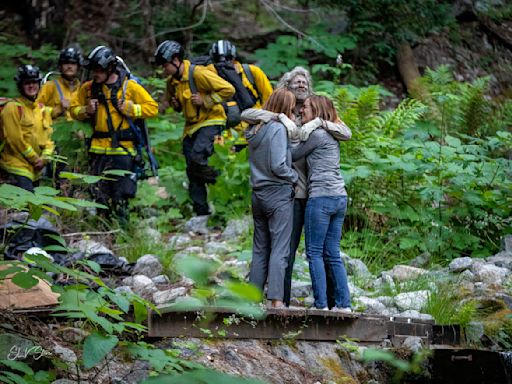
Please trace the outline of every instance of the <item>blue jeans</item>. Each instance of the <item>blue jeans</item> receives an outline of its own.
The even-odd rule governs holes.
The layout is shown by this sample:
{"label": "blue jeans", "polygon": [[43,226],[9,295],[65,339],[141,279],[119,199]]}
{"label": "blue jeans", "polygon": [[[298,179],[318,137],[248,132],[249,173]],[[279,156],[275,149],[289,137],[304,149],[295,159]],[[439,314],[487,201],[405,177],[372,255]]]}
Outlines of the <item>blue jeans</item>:
{"label": "blue jeans", "polygon": [[346,271],[340,255],[340,244],[343,224],[347,203],[347,196],[337,196],[333,197],[319,197],[309,198],[306,206],[305,223],[306,254],[308,259],[314,296],[314,304],[317,309],[327,307],[327,290],[325,265],[328,265],[332,273],[334,289],[335,303],[337,307],[350,307],[350,296]]}

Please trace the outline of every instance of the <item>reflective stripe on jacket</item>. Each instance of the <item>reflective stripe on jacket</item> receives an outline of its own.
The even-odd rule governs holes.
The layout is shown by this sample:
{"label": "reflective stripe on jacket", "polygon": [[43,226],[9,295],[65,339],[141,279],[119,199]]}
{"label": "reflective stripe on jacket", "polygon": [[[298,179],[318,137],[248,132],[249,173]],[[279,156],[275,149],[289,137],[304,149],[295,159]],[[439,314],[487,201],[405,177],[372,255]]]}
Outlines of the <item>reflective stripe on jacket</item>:
{"label": "reflective stripe on jacket", "polygon": [[[143,119],[157,116],[158,112],[158,104],[145,89],[134,80],[129,79],[125,79],[117,93],[117,99],[121,100],[123,96],[124,82],[129,82],[126,85],[126,92],[124,96],[126,110],[123,112],[132,119]],[[135,155],[134,145],[133,141],[120,141],[120,146],[116,148],[112,148],[112,140],[109,136],[108,138],[93,138],[90,147],[89,152],[98,154],[115,155]],[[91,98],[91,91],[92,81],[88,81],[81,86],[77,96],[71,104],[70,111],[73,118],[80,120],[84,120],[89,117],[86,111],[86,108]],[[102,91],[106,98],[112,121],[113,128],[116,130],[130,129],[128,120],[115,109],[111,101],[111,90],[107,85],[103,84]],[[94,118],[95,122],[94,131],[108,133],[107,111],[104,104],[99,103],[97,111]]]}
{"label": "reflective stripe on jacket", "polygon": [[194,78],[198,91],[204,99],[204,104],[200,107],[193,105],[191,98],[192,94],[189,84],[189,77],[190,61],[183,60],[184,70],[180,81],[170,76],[167,81],[167,90],[166,95],[169,100],[173,97],[177,98],[181,105],[184,116],[186,121],[184,131],[184,136],[191,135],[203,126],[225,125],[226,121],[226,116],[221,103],[227,100],[235,93],[235,89],[231,84],[203,66],[196,66],[194,70]]}
{"label": "reflective stripe on jacket", "polygon": [[34,170],[33,165],[42,157],[50,156],[53,152],[54,148],[54,144],[51,138],[52,130],[51,126],[52,122],[50,109],[40,103],[31,101],[25,98],[20,97],[6,104],[1,114],[3,124],[4,138],[4,146],[0,155],[0,166],[9,173],[26,177],[33,181],[37,180],[41,173]]}

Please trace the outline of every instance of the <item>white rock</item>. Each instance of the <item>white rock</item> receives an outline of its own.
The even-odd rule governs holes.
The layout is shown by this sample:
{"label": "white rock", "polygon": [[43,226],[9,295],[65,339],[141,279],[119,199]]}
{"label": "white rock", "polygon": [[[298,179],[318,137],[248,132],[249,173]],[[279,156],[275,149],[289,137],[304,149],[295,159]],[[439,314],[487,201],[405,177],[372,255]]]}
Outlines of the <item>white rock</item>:
{"label": "white rock", "polygon": [[396,281],[402,282],[416,279],[423,274],[427,273],[427,270],[410,266],[404,265],[395,265],[392,270],[388,272],[391,277]]}
{"label": "white rock", "polygon": [[206,235],[210,232],[207,226],[209,217],[209,215],[200,215],[202,216],[197,216],[193,217],[186,222],[185,225],[185,230],[189,232],[192,232],[197,234]]}
{"label": "white rock", "polygon": [[428,321],[434,320],[434,318],[429,314],[420,313],[419,311],[415,310],[407,310],[397,314],[396,317],[401,317],[415,319],[419,320]]}
{"label": "white rock", "polygon": [[157,305],[165,304],[174,302],[177,298],[181,296],[185,296],[187,292],[187,288],[183,287],[180,287],[172,289],[163,291],[154,292],[153,296],[153,302]]}
{"label": "white rock", "polygon": [[450,272],[457,273],[470,269],[474,262],[474,260],[470,257],[458,257],[460,258],[456,258],[451,261],[448,267],[450,271]]}
{"label": "white rock", "polygon": [[147,227],[146,226],[143,230],[144,236],[150,239],[155,243],[157,243],[161,242],[162,238],[162,237],[161,233],[157,230],[153,228]]}
{"label": "white rock", "polygon": [[226,240],[234,240],[239,237],[249,232],[252,220],[248,217],[245,217],[241,219],[235,219],[228,221],[225,229],[222,234],[222,238]]}
{"label": "white rock", "polygon": [[76,363],[77,361],[77,357],[75,353],[71,349],[67,348],[64,347],[58,344],[54,344],[53,352],[57,355],[64,361],[68,363]]}
{"label": "white rock", "polygon": [[151,294],[157,290],[156,286],[150,278],[144,275],[135,275],[137,276],[133,276],[133,284],[132,288],[135,293],[141,295],[141,296]]}
{"label": "white rock", "polygon": [[492,264],[479,264],[474,266],[473,271],[477,280],[487,284],[501,284],[504,278],[510,274],[510,271],[506,268],[498,267]]}
{"label": "white rock", "polygon": [[54,258],[44,250],[42,248],[36,247],[32,247],[25,251],[24,256],[28,256],[29,257],[25,259],[29,262],[30,262],[34,261],[30,259],[30,255],[41,255],[45,257],[53,263],[54,262]]}
{"label": "white rock", "polygon": [[206,243],[204,247],[205,252],[211,254],[226,254],[232,251],[230,249],[225,242],[218,242],[212,241],[207,243]]}
{"label": "white rock", "polygon": [[76,243],[72,245],[80,250],[79,251],[83,252],[85,255],[87,257],[94,254],[100,253],[113,254],[113,252],[105,246],[102,244],[92,240],[81,240]]}
{"label": "white rock", "polygon": [[376,299],[363,296],[353,300],[357,303],[365,307],[365,308],[363,312],[369,314],[379,314],[383,312],[386,308],[386,306]]}
{"label": "white rock", "polygon": [[417,291],[401,293],[395,296],[395,303],[398,308],[403,311],[411,309],[419,311],[426,305],[428,298],[429,294],[429,290],[421,290]]}
{"label": "white rock", "polygon": [[415,353],[419,352],[423,347],[423,342],[421,338],[417,336],[408,336],[403,342],[402,347],[403,347]]}
{"label": "white rock", "polygon": [[[124,286],[119,286],[115,288],[114,289],[115,292],[120,293],[125,293],[132,294],[133,292],[133,291],[130,286],[126,285],[122,285]],[[132,280],[133,283],[133,278],[131,278]]]}
{"label": "white rock", "polygon": [[161,284],[167,284],[170,282],[168,277],[165,275],[159,275],[154,277],[153,276],[152,280],[156,285]]}
{"label": "white rock", "polygon": [[182,248],[189,244],[192,240],[190,236],[186,234],[178,234],[170,237],[168,241],[169,246],[173,247],[174,248]]}

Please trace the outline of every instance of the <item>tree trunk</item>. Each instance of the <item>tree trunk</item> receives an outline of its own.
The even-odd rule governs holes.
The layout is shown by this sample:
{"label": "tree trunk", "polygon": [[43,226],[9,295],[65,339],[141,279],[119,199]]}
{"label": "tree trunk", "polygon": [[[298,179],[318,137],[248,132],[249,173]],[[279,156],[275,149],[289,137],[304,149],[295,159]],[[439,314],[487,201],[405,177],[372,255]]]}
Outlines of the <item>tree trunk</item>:
{"label": "tree trunk", "polygon": [[419,70],[414,57],[412,49],[409,43],[404,42],[399,45],[397,51],[397,63],[400,74],[403,81],[406,86],[408,92],[411,96],[425,102],[426,92],[419,82],[420,75]]}
{"label": "tree trunk", "polygon": [[146,57],[152,57],[156,49],[156,41],[155,36],[154,27],[152,23],[152,8],[150,0],[142,0],[140,4],[140,8],[141,8],[144,26],[144,39],[142,43],[142,50],[146,53]]}

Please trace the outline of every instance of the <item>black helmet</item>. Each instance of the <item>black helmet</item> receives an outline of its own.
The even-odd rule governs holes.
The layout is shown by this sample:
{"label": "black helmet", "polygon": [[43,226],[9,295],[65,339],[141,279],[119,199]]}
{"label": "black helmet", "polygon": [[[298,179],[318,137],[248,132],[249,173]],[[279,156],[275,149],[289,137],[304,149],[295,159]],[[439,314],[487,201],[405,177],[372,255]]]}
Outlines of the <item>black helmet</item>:
{"label": "black helmet", "polygon": [[83,58],[81,52],[77,49],[73,47],[69,47],[62,50],[61,51],[59,55],[58,63],[59,65],[67,63],[75,63],[79,65],[81,65],[83,61]]}
{"label": "black helmet", "polygon": [[111,48],[104,46],[98,46],[92,50],[85,61],[84,60],[84,65],[87,69],[91,70],[98,67],[107,70],[114,68],[117,63],[117,59]]}
{"label": "black helmet", "polygon": [[23,65],[17,68],[17,74],[14,79],[15,80],[18,87],[22,85],[23,82],[29,80],[41,82],[42,80],[39,69],[37,66],[29,65]]}
{"label": "black helmet", "polygon": [[181,62],[184,57],[184,50],[182,46],[178,42],[170,40],[165,40],[158,46],[155,52],[154,57],[156,65],[161,65],[171,61],[174,57],[178,57]]}
{"label": "black helmet", "polygon": [[213,44],[210,51],[210,55],[214,62],[218,62],[226,60],[232,60],[236,58],[236,48],[230,41],[226,40],[219,40]]}

